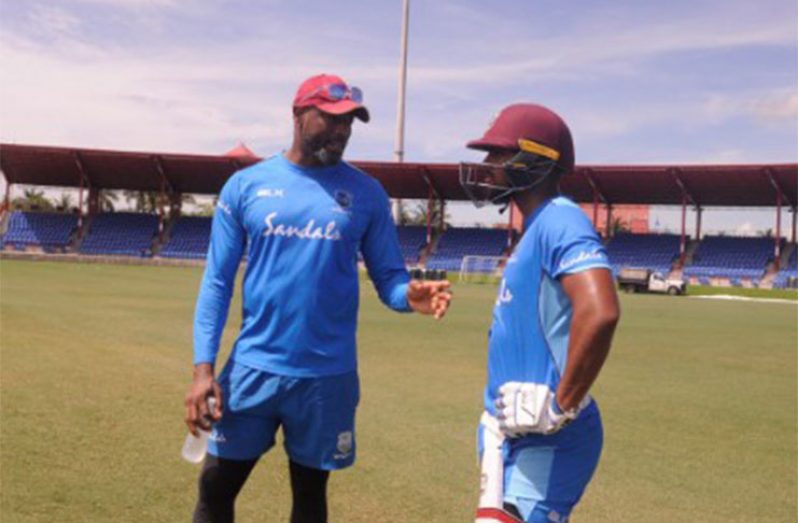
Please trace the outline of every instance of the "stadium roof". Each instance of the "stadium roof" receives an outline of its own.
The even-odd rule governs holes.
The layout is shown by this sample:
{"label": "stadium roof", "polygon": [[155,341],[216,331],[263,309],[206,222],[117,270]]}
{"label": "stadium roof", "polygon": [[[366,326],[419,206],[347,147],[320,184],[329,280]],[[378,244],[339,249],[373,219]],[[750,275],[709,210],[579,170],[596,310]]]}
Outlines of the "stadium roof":
{"label": "stadium roof", "polygon": [[[246,154],[238,147],[224,156],[120,151],[9,144],[0,144],[0,167],[8,183],[69,187],[87,187],[149,191],[165,190],[179,193],[216,194],[235,171],[257,162],[259,158]],[[574,174],[563,179],[561,191],[579,202],[593,202],[596,195],[602,203],[681,205],[684,198],[689,204],[704,206],[776,206],[778,191],[782,193],[782,205],[798,206],[798,163],[784,164],[736,165],[633,165],[618,166],[578,165]],[[425,163],[364,162],[351,162],[380,181],[391,197],[425,199],[431,193],[446,200],[468,200],[459,183],[457,164]]]}

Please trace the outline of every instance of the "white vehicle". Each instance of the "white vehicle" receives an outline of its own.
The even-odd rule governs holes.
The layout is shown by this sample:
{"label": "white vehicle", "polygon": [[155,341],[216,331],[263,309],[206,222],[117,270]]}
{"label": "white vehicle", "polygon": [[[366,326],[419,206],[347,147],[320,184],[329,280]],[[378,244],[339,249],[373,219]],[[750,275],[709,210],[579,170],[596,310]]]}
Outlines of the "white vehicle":
{"label": "white vehicle", "polygon": [[618,283],[621,289],[629,293],[641,292],[664,293],[671,295],[683,295],[686,291],[686,284],[683,280],[667,278],[658,272],[643,268],[623,268],[619,270],[618,279]]}

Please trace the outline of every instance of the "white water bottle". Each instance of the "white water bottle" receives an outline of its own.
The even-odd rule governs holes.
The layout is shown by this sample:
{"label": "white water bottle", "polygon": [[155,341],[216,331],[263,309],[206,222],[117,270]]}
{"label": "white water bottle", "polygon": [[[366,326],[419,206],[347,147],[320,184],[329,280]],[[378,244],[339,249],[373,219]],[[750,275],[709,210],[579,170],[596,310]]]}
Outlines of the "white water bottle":
{"label": "white water bottle", "polygon": [[[182,457],[186,460],[192,463],[201,463],[207,452],[208,440],[210,435],[210,431],[197,427],[198,432],[198,436],[194,436],[190,431],[185,440],[182,450]],[[208,411],[212,412],[215,410],[216,402],[216,398],[212,396],[207,398]],[[210,417],[206,416],[206,421],[211,422]]]}

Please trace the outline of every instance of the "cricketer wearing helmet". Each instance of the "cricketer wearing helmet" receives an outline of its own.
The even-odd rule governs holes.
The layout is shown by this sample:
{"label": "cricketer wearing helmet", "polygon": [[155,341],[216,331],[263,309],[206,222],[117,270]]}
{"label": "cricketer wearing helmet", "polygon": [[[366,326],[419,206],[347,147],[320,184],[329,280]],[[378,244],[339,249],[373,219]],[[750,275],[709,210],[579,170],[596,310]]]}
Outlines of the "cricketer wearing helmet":
{"label": "cricketer wearing helmet", "polygon": [[571,200],[559,195],[559,180],[574,168],[574,150],[570,130],[559,116],[542,105],[518,104],[504,108],[482,138],[469,142],[467,147],[488,152],[483,163],[463,163],[460,167],[460,183],[476,205],[516,203],[524,217],[524,231],[506,266],[494,310],[488,349],[488,382],[484,393],[485,409],[479,429],[482,482],[477,521],[566,523],[596,469],[602,447],[603,431],[598,406],[588,393],[606,358],[620,313],[615,287],[605,249],[586,215]]}

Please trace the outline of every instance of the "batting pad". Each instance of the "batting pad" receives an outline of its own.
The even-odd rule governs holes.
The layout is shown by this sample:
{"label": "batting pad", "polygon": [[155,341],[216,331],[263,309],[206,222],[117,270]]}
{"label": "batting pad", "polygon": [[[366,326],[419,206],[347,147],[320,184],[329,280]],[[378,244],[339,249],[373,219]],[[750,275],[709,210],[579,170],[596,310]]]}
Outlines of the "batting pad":
{"label": "batting pad", "polygon": [[505,437],[499,429],[498,420],[485,411],[481,418],[480,422],[483,427],[483,452],[481,460],[480,495],[475,523],[521,523],[519,519],[504,511],[504,494],[503,490],[504,476],[504,469],[503,448]]}

